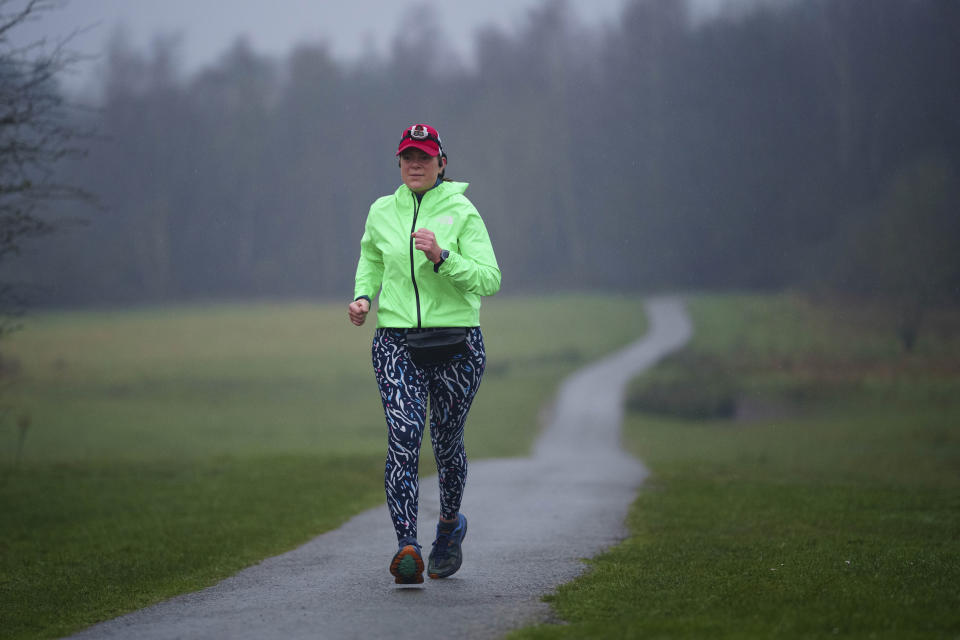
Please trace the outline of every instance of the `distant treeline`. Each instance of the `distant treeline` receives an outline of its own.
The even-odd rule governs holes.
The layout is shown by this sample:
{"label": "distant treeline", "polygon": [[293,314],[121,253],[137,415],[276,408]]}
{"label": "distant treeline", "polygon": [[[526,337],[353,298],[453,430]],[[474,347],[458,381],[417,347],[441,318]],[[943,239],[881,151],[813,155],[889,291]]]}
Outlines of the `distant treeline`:
{"label": "distant treeline", "polygon": [[63,168],[65,180],[98,195],[103,210],[62,207],[56,215],[89,221],[32,244],[14,267],[16,277],[46,287],[48,304],[89,304],[254,296],[350,297],[364,219],[370,202],[400,184],[394,154],[403,126],[425,121],[439,128],[449,154],[448,177],[473,183],[467,192],[487,222],[502,269],[504,292],[562,289],[635,290],[804,287],[935,300],[956,296],[960,283],[960,37],[960,3],[955,0],[805,0],[694,26],[680,0],[636,0],[626,5],[619,23],[597,31],[579,25],[562,2],[545,2],[513,33],[490,28],[477,34],[478,65],[461,70],[444,62],[443,36],[426,9],[400,28],[390,56],[340,64],[323,45],[299,45],[283,60],[262,56],[240,40],[214,65],[188,77],[176,71],[177,41],[160,38],[146,53],[117,38],[107,58],[96,127],[100,133],[86,158]]}

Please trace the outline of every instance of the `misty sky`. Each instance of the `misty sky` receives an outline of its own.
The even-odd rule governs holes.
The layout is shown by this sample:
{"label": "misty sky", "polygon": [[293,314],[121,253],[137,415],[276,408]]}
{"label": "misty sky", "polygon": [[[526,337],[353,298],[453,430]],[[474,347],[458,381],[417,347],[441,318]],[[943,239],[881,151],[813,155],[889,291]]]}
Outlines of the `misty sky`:
{"label": "misty sky", "polygon": [[[433,7],[450,45],[466,64],[471,62],[474,32],[481,26],[493,24],[510,31],[522,25],[530,8],[541,4],[541,0],[486,0],[479,2],[404,0],[367,0],[347,2],[320,2],[316,0],[232,0],[228,3],[217,0],[62,0],[63,7],[45,14],[43,18],[18,29],[14,37],[21,44],[45,38],[55,40],[84,27],[71,41],[71,48],[84,54],[97,55],[117,28],[123,27],[134,47],[146,49],[156,33],[181,35],[182,69],[189,72],[212,62],[240,35],[245,35],[259,53],[283,56],[298,42],[326,42],[340,60],[356,59],[366,48],[385,53],[405,13],[418,4]],[[594,25],[615,21],[625,0],[568,0],[575,13],[585,24]],[[714,13],[725,0],[694,0],[694,6],[704,15]],[[96,62],[87,62],[78,71],[76,84],[96,73]]]}

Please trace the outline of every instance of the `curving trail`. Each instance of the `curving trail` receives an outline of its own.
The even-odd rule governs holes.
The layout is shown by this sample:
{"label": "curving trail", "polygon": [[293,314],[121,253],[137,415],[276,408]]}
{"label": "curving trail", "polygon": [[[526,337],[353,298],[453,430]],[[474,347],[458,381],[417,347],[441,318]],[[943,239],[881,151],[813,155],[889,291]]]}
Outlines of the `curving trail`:
{"label": "curving trail", "polygon": [[[462,509],[471,523],[464,547],[464,566],[454,577],[408,588],[395,586],[386,568],[395,540],[385,505],[358,515],[340,527],[292,551],[266,560],[204,591],[187,594],[87,629],[73,638],[205,639],[320,638],[425,638],[429,637],[496,638],[512,629],[548,619],[550,611],[540,598],[583,572],[582,558],[593,556],[623,538],[625,515],[647,473],[642,464],[619,449],[623,389],[630,379],[685,343],[691,335],[691,324],[679,300],[661,297],[647,302],[651,330],[640,341],[575,373],[562,384],[549,424],[535,446],[533,458],[472,461]],[[434,478],[421,481],[421,541],[428,550],[439,502]]]}

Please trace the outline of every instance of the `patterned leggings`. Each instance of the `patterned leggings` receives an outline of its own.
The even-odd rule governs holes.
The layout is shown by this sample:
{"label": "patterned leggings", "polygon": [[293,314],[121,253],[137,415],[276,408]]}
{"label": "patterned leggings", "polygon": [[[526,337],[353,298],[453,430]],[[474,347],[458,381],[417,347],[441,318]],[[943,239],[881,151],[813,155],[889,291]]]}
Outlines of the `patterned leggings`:
{"label": "patterned leggings", "polygon": [[441,517],[448,519],[455,517],[459,510],[467,473],[467,461],[464,446],[464,427],[467,415],[482,378],[486,360],[481,329],[475,326],[468,331],[467,342],[471,353],[448,362],[420,368],[412,363],[406,347],[405,331],[396,329],[376,329],[372,347],[372,359],[385,413],[388,430],[388,450],[385,473],[385,486],[388,505],[398,539],[416,538],[419,490],[418,468],[420,451],[426,418],[428,396],[430,404],[430,435],[439,474]]}

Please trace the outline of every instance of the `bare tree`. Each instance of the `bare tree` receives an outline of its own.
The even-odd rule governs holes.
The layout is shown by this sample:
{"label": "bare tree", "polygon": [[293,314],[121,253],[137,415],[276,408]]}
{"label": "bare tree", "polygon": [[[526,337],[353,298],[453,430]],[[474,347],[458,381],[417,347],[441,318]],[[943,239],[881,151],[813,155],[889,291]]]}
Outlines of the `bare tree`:
{"label": "bare tree", "polygon": [[[83,137],[76,129],[68,111],[70,106],[58,87],[57,76],[79,59],[66,48],[71,36],[64,37],[48,49],[45,40],[23,45],[12,45],[11,34],[29,21],[41,19],[43,14],[56,8],[58,3],[47,0],[0,0],[0,264],[19,254],[24,240],[45,235],[54,231],[58,223],[50,217],[52,203],[67,200],[91,200],[90,195],[80,188],[60,183],[56,177],[55,168],[63,159],[84,154],[79,142]],[[23,304],[15,285],[0,282],[0,315],[4,320],[0,327],[0,336],[9,328],[9,318],[18,314]]]}

